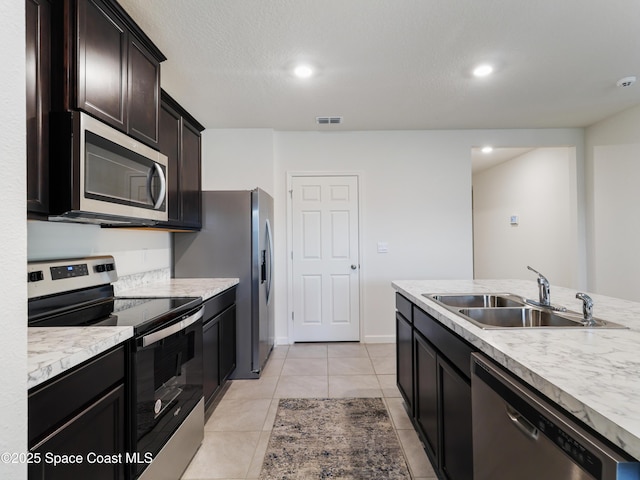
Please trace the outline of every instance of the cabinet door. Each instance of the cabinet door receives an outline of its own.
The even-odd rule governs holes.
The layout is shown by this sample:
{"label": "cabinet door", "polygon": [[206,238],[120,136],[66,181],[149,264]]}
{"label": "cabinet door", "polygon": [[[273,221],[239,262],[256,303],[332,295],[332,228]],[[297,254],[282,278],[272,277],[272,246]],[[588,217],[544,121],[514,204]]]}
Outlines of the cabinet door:
{"label": "cabinet door", "polygon": [[25,4],[26,32],[26,124],[27,154],[27,211],[45,214],[49,212],[48,164],[49,160],[49,113],[51,105],[50,73],[51,63],[51,6],[48,0],[26,0]]}
{"label": "cabinet door", "polygon": [[204,396],[207,407],[213,398],[220,384],[219,352],[220,324],[217,320],[211,320],[204,325],[203,330],[203,356]]}
{"label": "cabinet door", "polygon": [[179,176],[180,143],[181,129],[181,116],[173,109],[163,103],[161,108],[160,117],[159,151],[168,157],[167,190],[168,214],[168,224],[180,224],[180,205]]}
{"label": "cabinet door", "polygon": [[181,159],[180,166],[181,216],[182,224],[188,227],[197,228],[201,228],[201,181],[200,176],[201,166],[201,136],[198,130],[183,119]]}
{"label": "cabinet door", "polygon": [[456,480],[469,480],[473,478],[472,424],[471,401],[471,387],[468,379],[461,374],[458,370],[439,356],[438,361],[438,371],[441,394],[442,449],[441,456],[441,468],[447,479]]}
{"label": "cabinet door", "polygon": [[122,131],[126,131],[127,69],[128,34],[125,25],[111,13],[104,3],[99,0],[77,1],[78,17],[77,83],[77,107],[101,119]]}
{"label": "cabinet door", "polygon": [[416,422],[426,442],[426,446],[432,459],[437,461],[439,452],[438,443],[438,378],[437,355],[435,349],[416,331],[414,340],[415,356],[415,416]]}
{"label": "cabinet door", "polygon": [[[110,480],[124,479],[124,461],[116,461],[112,463],[100,462],[90,463],[91,455],[96,454],[109,455],[114,461],[124,457],[125,447],[124,386],[120,385],[77,415],[30,451],[40,454],[42,462],[29,464],[28,479],[66,480],[74,479]],[[83,461],[77,464],[65,463],[55,466],[51,463],[44,461],[45,454],[80,455]]]}
{"label": "cabinet door", "polygon": [[153,147],[158,147],[160,95],[159,89],[160,81],[160,64],[146,48],[133,38],[129,43],[128,56],[128,72],[129,76],[128,95],[128,120],[129,134],[134,137]]}
{"label": "cabinet door", "polygon": [[397,362],[396,360],[397,378],[397,385],[407,404],[410,413],[413,413],[414,400],[413,381],[413,334],[411,325],[398,311],[396,314]]}
{"label": "cabinet door", "polygon": [[220,373],[221,381],[226,380],[235,368],[236,364],[236,307],[234,306],[225,311],[221,316],[220,323]]}

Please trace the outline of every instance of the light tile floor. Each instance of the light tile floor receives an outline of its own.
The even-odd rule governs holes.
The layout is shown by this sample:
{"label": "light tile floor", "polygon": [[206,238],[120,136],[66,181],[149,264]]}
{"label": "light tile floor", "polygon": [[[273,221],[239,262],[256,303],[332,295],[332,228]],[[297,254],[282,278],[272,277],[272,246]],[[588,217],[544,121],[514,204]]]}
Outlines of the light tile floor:
{"label": "light tile floor", "polygon": [[403,401],[396,386],[395,371],[395,344],[330,343],[326,344],[298,344],[275,347],[260,380],[234,380],[206,424],[204,441],[181,480],[219,480],[258,479],[280,398],[302,398],[383,397],[407,460],[413,480],[437,479],[403,405]]}

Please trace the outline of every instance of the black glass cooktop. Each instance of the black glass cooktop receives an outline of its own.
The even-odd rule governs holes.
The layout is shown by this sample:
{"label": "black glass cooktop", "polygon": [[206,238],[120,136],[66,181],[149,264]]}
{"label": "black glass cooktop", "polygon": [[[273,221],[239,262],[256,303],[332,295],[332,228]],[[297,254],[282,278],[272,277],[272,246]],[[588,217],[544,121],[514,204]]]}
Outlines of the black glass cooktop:
{"label": "black glass cooktop", "polygon": [[135,336],[172,323],[193,308],[197,307],[202,302],[201,297],[131,298],[110,297],[105,299],[54,309],[41,309],[36,313],[30,311],[29,326],[34,327],[67,326],[130,326],[134,328]]}

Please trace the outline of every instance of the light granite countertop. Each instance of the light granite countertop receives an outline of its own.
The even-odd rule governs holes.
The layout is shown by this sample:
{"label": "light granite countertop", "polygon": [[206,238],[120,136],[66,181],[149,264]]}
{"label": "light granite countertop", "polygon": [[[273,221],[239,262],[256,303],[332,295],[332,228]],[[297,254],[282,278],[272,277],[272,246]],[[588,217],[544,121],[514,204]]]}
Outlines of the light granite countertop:
{"label": "light granite countertop", "polygon": [[[535,281],[512,280],[401,280],[392,282],[393,288],[490,357],[551,399],[634,457],[640,460],[640,409],[637,402],[640,397],[640,304],[595,294],[588,294],[594,299],[594,317],[625,325],[630,329],[541,329],[483,330],[422,295],[424,293],[512,293],[534,299],[538,299],[538,288]],[[582,302],[575,298],[575,290],[551,285],[551,302],[577,312],[582,312]]]}
{"label": "light granite countertop", "polygon": [[94,357],[125,341],[133,336],[133,327],[99,326],[101,327],[28,327],[28,374],[27,385],[29,389],[34,387],[57,375]]}
{"label": "light granite countertop", "polygon": [[150,283],[134,288],[128,289],[118,292],[118,296],[123,297],[165,297],[169,296],[174,297],[201,297],[206,300],[238,284],[239,278],[171,278]]}

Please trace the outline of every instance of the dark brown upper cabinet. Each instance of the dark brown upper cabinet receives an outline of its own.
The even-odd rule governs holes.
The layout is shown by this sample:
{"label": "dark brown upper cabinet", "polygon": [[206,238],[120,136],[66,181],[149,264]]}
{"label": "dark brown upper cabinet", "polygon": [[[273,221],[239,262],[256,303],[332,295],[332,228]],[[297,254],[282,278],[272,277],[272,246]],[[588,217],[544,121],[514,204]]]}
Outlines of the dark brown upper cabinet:
{"label": "dark brown upper cabinet", "polygon": [[53,83],[56,110],[82,110],[154,148],[158,148],[159,135],[160,85],[160,64],[166,58],[122,8],[117,2],[110,0],[62,0],[55,4],[53,39],[54,74]]}
{"label": "dark brown upper cabinet", "polygon": [[51,6],[48,0],[26,0],[25,4],[26,36],[26,124],[27,176],[27,207],[29,214],[47,214],[49,210],[49,190],[48,186],[49,152],[49,113],[51,104],[50,77],[50,46]]}
{"label": "dark brown upper cabinet", "polygon": [[159,224],[158,227],[179,230],[199,230],[201,226],[201,132],[205,128],[171,97],[166,92],[162,91],[160,122],[160,141],[159,146],[160,152],[168,156],[168,222]]}

